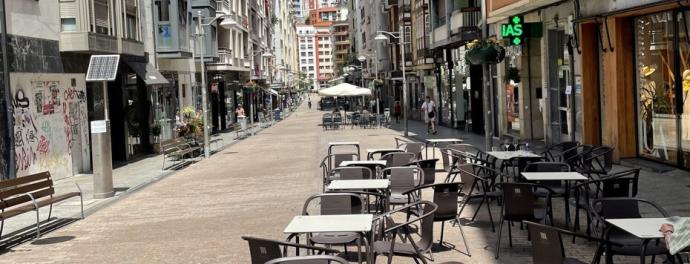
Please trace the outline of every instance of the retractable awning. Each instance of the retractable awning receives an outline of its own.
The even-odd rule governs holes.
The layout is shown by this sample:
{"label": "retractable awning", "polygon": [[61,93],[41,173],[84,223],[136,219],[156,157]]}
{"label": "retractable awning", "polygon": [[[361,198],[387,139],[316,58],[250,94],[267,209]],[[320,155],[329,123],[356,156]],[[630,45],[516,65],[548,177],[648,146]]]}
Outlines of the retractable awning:
{"label": "retractable awning", "polygon": [[130,62],[126,62],[129,66],[129,67],[133,69],[138,76],[143,79],[146,85],[150,85],[169,84],[168,80],[152,65],[148,63],[138,62],[134,62],[128,61]]}

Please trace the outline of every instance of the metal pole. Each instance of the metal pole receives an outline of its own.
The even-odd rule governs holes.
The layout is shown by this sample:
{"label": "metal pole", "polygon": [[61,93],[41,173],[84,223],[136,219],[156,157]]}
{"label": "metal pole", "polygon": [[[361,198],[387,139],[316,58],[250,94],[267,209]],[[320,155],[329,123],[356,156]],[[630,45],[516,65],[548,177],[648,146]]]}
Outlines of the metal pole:
{"label": "metal pole", "polygon": [[[374,85],[375,84],[374,88],[375,88],[376,103],[377,121],[377,126],[380,127],[381,127],[380,112],[380,95],[378,85],[377,86],[375,81]],[[376,50],[374,52],[376,61],[375,68],[376,75],[375,80],[378,80],[378,73],[379,75],[378,68],[378,59],[377,55]]]}
{"label": "metal pole", "polygon": [[210,155],[209,141],[208,118],[207,93],[206,74],[204,58],[204,53],[205,49],[203,36],[204,36],[202,23],[203,23],[201,12],[202,11],[198,11],[198,36],[200,45],[199,49],[199,53],[201,65],[202,99],[202,105],[204,142],[204,155],[207,159]]}
{"label": "metal pole", "polygon": [[403,99],[404,101],[402,105],[403,109],[403,114],[404,136],[408,136],[408,130],[407,109],[408,97],[406,77],[405,72],[404,37],[402,21],[399,30],[399,41],[401,57],[402,61],[401,60],[402,69],[401,67],[402,73],[402,77]]}
{"label": "metal pole", "polygon": [[[492,100],[490,100],[490,77],[489,68],[488,64],[484,63],[482,65],[483,97],[483,109],[485,118],[484,122],[485,138],[485,150],[490,151],[492,147],[492,121],[491,104]],[[487,40],[488,34],[487,16],[486,9],[486,5],[483,0],[481,5],[482,19],[482,38]]]}
{"label": "metal pole", "polygon": [[102,88],[104,104],[104,120],[109,121],[109,105],[108,98],[107,81],[103,81],[102,84]]}

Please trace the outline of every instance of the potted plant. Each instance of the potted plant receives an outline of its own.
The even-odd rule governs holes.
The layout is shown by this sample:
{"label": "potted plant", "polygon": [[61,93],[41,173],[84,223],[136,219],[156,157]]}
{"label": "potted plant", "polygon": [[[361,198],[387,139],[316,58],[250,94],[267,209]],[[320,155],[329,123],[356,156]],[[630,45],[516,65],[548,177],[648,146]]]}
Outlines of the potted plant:
{"label": "potted plant", "polygon": [[470,64],[474,65],[487,64],[495,64],[500,62],[504,59],[505,55],[505,49],[493,40],[475,40],[467,44],[467,51],[465,55],[466,61]]}
{"label": "potted plant", "polygon": [[153,142],[152,140],[153,145],[153,149],[154,153],[159,154],[160,152],[160,140],[161,128],[160,121],[159,123],[158,121],[151,125],[151,134],[153,137]]}
{"label": "potted plant", "polygon": [[382,86],[384,83],[384,81],[380,79],[375,79],[374,81],[374,85],[377,86]]}

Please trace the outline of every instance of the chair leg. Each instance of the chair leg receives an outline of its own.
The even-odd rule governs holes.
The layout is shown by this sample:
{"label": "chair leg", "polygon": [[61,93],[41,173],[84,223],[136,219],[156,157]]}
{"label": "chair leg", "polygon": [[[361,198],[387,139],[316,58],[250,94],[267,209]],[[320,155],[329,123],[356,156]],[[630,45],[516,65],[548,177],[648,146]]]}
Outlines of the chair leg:
{"label": "chair leg", "polygon": [[498,230],[497,241],[496,248],[495,259],[497,259],[499,258],[500,248],[501,235],[503,223],[503,216],[500,217],[500,222]]}
{"label": "chair leg", "polygon": [[457,221],[461,236],[464,244],[465,244],[466,250],[467,255],[471,257],[471,255],[468,243],[467,242],[465,234],[463,230],[462,225],[456,215],[456,221]]}
{"label": "chair leg", "polygon": [[492,227],[492,232],[495,232],[495,227],[493,219],[492,214],[490,207],[490,201],[487,201],[487,210],[489,215],[489,219],[491,223]]}
{"label": "chair leg", "polygon": [[442,224],[440,238],[439,245],[442,246],[443,246],[443,241],[444,231],[444,227],[445,221],[441,222]]}
{"label": "chair leg", "polygon": [[473,216],[471,220],[474,221],[475,221],[475,219],[480,209],[484,203],[486,199],[486,197],[483,197],[480,203],[476,209]]}

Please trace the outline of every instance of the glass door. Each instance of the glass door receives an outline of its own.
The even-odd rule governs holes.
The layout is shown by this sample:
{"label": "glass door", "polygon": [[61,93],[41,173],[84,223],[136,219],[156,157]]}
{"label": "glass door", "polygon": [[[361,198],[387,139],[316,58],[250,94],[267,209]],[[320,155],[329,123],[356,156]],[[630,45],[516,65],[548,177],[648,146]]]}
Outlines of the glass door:
{"label": "glass door", "polygon": [[[643,16],[638,18],[633,22],[637,33],[636,43],[637,75],[638,117],[638,151],[640,156],[651,158],[674,165],[678,164],[679,156],[678,125],[675,93],[678,68],[682,68],[686,66],[676,64],[678,60],[676,48],[678,36],[677,32],[679,23],[673,17],[676,12],[670,11]],[[687,42],[682,49],[687,50]],[[682,60],[680,64],[686,64]]]}
{"label": "glass door", "polygon": [[690,11],[684,10],[678,13],[678,34],[679,52],[680,76],[682,77],[680,87],[676,88],[675,100],[679,117],[678,124],[679,128],[679,137],[681,154],[680,159],[680,165],[686,168],[690,168],[690,99],[690,72]]}

